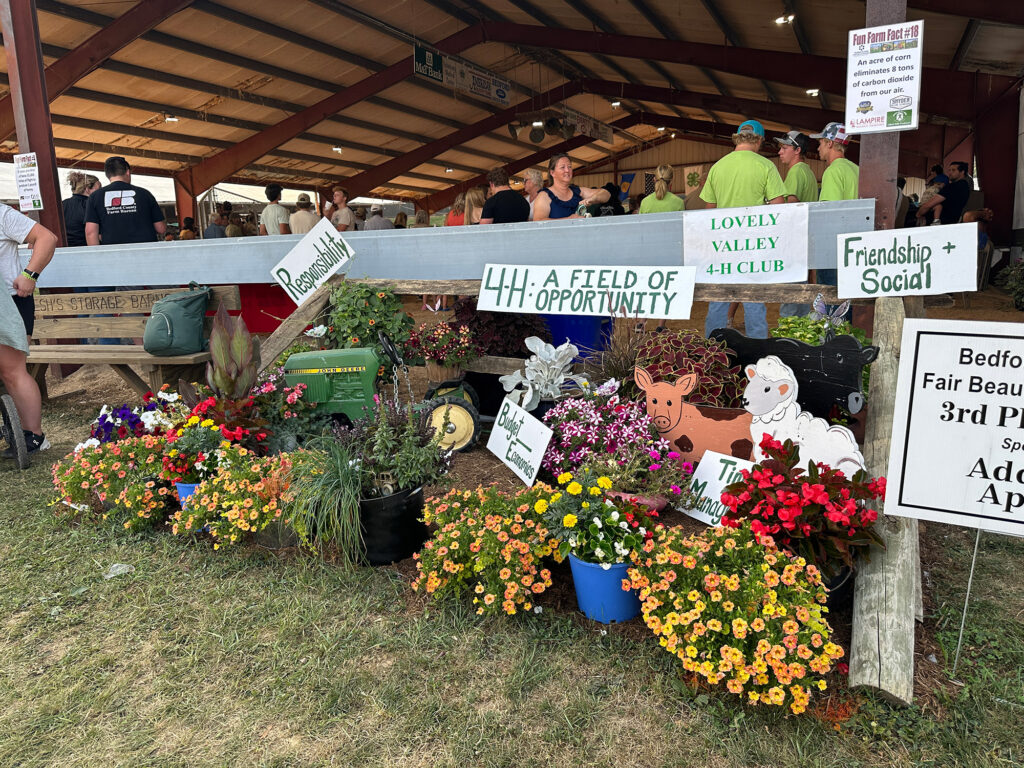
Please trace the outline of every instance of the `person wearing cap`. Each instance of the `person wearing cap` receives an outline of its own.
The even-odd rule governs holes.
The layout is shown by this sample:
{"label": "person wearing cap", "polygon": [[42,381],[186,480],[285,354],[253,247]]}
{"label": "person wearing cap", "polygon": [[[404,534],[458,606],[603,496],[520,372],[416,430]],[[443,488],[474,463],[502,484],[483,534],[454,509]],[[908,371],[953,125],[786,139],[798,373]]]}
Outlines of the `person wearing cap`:
{"label": "person wearing cap", "polygon": [[[843,124],[835,122],[828,123],[820,134],[812,134],[810,138],[819,140],[818,153],[820,159],[826,162],[827,166],[822,176],[819,201],[835,201],[859,198],[859,167],[844,156],[849,140]],[[816,273],[818,285],[838,285],[838,269],[818,269]]]}
{"label": "person wearing cap", "polygon": [[[783,181],[786,192],[786,203],[805,202],[816,202],[818,198],[818,184],[815,175],[805,160],[807,152],[811,149],[811,141],[807,135],[799,131],[792,130],[777,140],[779,147],[778,154],[786,171]],[[800,316],[808,314],[812,308],[810,304],[786,302],[780,306],[780,317]]]}
{"label": "person wearing cap", "polygon": [[369,213],[363,228],[364,231],[383,230],[389,230],[394,229],[393,223],[388,219],[383,216],[383,207],[379,204],[375,203],[371,205]]}
{"label": "person wearing cap", "polygon": [[319,221],[319,217],[312,211],[312,204],[310,196],[306,193],[299,193],[296,204],[297,210],[289,216],[289,227],[292,234],[305,234],[314,228]]}
{"label": "person wearing cap", "polygon": [[167,232],[163,213],[154,196],[148,190],[131,184],[131,168],[123,156],[108,157],[104,164],[104,171],[110,183],[91,194],[86,204],[85,221],[85,235],[87,244],[91,246],[117,244],[155,242]]}
{"label": "person wearing cap", "polygon": [[[784,202],[786,191],[779,173],[774,163],[759,154],[765,135],[763,126],[757,120],[748,120],[741,124],[733,136],[735,150],[719,160],[711,168],[700,196],[708,208],[745,207],[766,204],[780,204]],[[767,338],[768,334],[766,306],[762,303],[744,302],[744,315],[746,335],[752,338]],[[710,302],[705,327],[705,335],[718,328],[727,327],[729,302]]]}

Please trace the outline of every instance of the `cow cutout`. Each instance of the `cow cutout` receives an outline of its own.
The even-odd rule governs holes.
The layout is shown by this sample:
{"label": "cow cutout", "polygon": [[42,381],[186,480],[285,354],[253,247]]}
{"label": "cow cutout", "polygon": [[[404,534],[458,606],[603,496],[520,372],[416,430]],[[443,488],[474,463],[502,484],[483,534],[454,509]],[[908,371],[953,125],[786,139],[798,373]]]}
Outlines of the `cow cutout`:
{"label": "cow cutout", "polygon": [[830,328],[822,345],[811,345],[794,339],[784,338],[755,339],[746,337],[734,329],[717,329],[710,334],[710,338],[725,342],[742,366],[770,356],[775,356],[791,369],[801,383],[798,401],[804,410],[823,418],[831,417],[835,406],[857,415],[863,408],[865,400],[862,390],[862,368],[876,359],[879,349],[875,346],[862,347],[855,337],[847,335],[834,335]]}
{"label": "cow cutout", "polygon": [[648,371],[639,366],[634,369],[635,382],[646,395],[647,411],[659,432],[681,455],[681,460],[700,461],[706,449],[743,459],[750,459],[753,446],[749,433],[752,416],[744,410],[690,404],[683,399],[696,387],[697,374],[681,375],[674,383],[655,382]]}
{"label": "cow cutout", "polygon": [[744,368],[748,383],[743,394],[743,406],[752,417],[750,428],[754,444],[754,461],[759,462],[765,459],[759,445],[764,433],[781,442],[789,438],[799,448],[801,465],[806,466],[810,461],[824,463],[835,469],[841,469],[849,478],[857,471],[865,468],[865,461],[852,432],[845,427],[830,424],[825,420],[803,410],[798,399],[799,385],[792,369],[775,356],[768,356]]}

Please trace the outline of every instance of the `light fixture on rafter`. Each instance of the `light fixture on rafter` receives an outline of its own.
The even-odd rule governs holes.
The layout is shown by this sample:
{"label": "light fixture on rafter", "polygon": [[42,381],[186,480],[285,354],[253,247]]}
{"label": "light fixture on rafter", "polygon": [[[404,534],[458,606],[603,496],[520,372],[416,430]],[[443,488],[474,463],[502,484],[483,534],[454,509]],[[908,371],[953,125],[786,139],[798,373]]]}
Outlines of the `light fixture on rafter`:
{"label": "light fixture on rafter", "polygon": [[675,139],[676,137],[676,133],[674,132],[670,134],[670,138]]}
{"label": "light fixture on rafter", "polygon": [[806,94],[809,96],[813,97],[817,97],[819,94],[819,89],[816,88],[806,89]]}
{"label": "light fixture on rafter", "polygon": [[164,116],[164,122],[178,122],[179,118],[174,115],[170,113],[166,113]]}
{"label": "light fixture on rafter", "polygon": [[617,100],[610,102],[610,106],[614,109],[617,109],[621,107],[621,101]]}
{"label": "light fixture on rafter", "polygon": [[454,172],[454,169],[450,167],[447,167],[444,169],[446,174],[450,174]]}
{"label": "light fixture on rafter", "polygon": [[657,129],[658,132],[663,132],[667,129],[663,126],[659,127]]}
{"label": "light fixture on rafter", "polygon": [[343,153],[343,147],[339,146],[332,146],[332,151],[336,153],[341,154]]}
{"label": "light fixture on rafter", "polygon": [[791,24],[795,18],[795,14],[786,14],[776,18],[774,22],[778,25]]}

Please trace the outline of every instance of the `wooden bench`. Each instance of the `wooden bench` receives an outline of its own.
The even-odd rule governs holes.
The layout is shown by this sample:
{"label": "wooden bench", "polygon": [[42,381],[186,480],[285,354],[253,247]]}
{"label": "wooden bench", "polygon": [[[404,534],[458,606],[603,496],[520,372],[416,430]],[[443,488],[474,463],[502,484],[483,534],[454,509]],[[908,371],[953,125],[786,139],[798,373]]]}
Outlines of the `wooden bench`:
{"label": "wooden bench", "polygon": [[[157,390],[165,383],[175,384],[183,367],[205,363],[211,358],[208,351],[169,357],[154,356],[145,351],[141,344],[115,344],[59,343],[68,339],[93,338],[140,339],[153,304],[166,295],[184,290],[180,287],[149,290],[131,290],[96,293],[49,293],[36,296],[35,325],[28,361],[30,374],[39,379],[48,364],[108,364],[140,395]],[[228,311],[241,309],[238,286],[214,286],[206,321],[206,334],[212,326],[213,314],[222,302]]]}

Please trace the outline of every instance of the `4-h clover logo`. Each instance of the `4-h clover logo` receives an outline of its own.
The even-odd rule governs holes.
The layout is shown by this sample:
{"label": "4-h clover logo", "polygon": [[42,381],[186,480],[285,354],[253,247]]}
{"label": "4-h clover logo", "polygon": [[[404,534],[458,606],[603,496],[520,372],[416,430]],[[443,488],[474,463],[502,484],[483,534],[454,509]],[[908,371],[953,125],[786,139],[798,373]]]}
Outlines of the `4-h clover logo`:
{"label": "4-h clover logo", "polygon": [[699,185],[700,181],[700,173],[693,171],[688,174],[686,178],[687,186],[691,187],[695,187]]}

